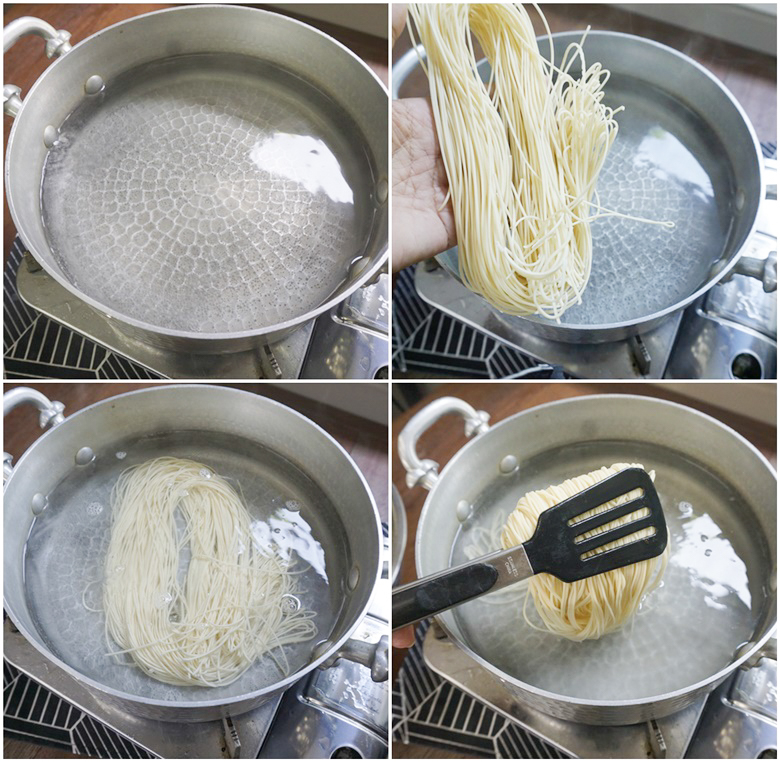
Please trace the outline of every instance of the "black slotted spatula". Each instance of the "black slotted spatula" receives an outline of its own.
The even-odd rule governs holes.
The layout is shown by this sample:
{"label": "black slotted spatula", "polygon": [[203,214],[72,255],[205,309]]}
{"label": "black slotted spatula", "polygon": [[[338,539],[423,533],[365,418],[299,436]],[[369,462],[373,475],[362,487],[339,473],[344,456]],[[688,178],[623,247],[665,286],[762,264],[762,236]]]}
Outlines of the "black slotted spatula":
{"label": "black slotted spatula", "polygon": [[[392,598],[392,626],[396,629],[542,572],[551,574],[566,582],[572,582],[659,556],[665,549],[668,539],[666,523],[658,495],[648,473],[641,468],[629,468],[603,480],[541,513],[533,536],[523,544],[505,551],[500,551],[445,570],[394,590]],[[638,489],[643,491],[639,496],[582,520],[575,520],[583,514]],[[651,536],[630,540],[621,546],[589,555],[606,544],[622,539],[648,527],[655,530]],[[638,511],[644,511],[640,517],[616,527],[603,529],[607,524]],[[582,535],[595,530],[599,533],[587,539]]]}

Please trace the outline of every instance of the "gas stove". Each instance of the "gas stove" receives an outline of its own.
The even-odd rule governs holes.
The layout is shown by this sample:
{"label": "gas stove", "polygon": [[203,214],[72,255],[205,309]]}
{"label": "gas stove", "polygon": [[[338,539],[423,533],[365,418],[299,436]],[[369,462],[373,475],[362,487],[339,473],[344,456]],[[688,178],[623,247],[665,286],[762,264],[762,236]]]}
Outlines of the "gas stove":
{"label": "gas stove", "polygon": [[283,340],[256,350],[216,356],[190,354],[163,350],[143,344],[123,334],[104,318],[50,277],[25,250],[21,240],[15,239],[4,276],[5,367],[8,378],[136,378],[215,379],[364,378],[387,377],[388,354],[389,276],[382,273],[374,283],[356,290],[349,298]]}
{"label": "gas stove", "polygon": [[[685,310],[671,316],[653,330],[628,340],[594,345],[570,344],[543,339],[526,331],[524,321],[504,315],[493,308],[451,276],[431,259],[415,269],[414,287],[419,298],[429,307],[509,352],[512,359],[506,377],[518,377],[518,372],[531,371],[537,366],[558,368],[569,377],[595,379],[777,378],[777,299],[775,293],[765,293],[760,280],[738,274],[713,288]],[[772,249],[776,250],[778,207],[776,191],[761,205],[756,232],[745,251],[748,256],[764,260]],[[432,359],[441,351],[434,346],[418,346],[422,332],[413,337],[401,336],[396,345],[396,368],[403,370],[409,355],[413,370],[433,369],[448,374],[447,363]],[[768,188],[776,188],[777,160],[765,158],[765,177]],[[453,332],[450,327],[437,330],[436,340]],[[407,300],[394,299],[394,303],[404,310]],[[429,361],[420,361],[419,351],[428,354]],[[765,153],[776,155],[776,150],[765,146]]]}
{"label": "gas stove", "polygon": [[417,642],[405,659],[394,692],[394,738],[409,743],[430,743],[472,756],[539,759],[567,757],[641,759],[645,758],[694,759],[723,758],[760,758],[777,756],[777,679],[776,644],[766,650],[749,669],[740,669],[708,697],[703,697],[679,713],[647,723],[620,727],[592,726],[557,720],[518,702],[499,680],[447,639],[440,627],[426,624],[418,629]]}
{"label": "gas stove", "polygon": [[[52,745],[69,752],[104,758],[387,758],[388,683],[373,683],[369,668],[342,659],[329,669],[315,670],[285,692],[250,712],[220,721],[196,723],[171,723],[138,718],[101,702],[85,685],[48,661],[6,619],[4,623],[5,737]],[[388,633],[390,610],[390,584],[387,573],[390,546],[385,538],[383,577],[375,589],[369,612],[351,637],[374,644]]]}

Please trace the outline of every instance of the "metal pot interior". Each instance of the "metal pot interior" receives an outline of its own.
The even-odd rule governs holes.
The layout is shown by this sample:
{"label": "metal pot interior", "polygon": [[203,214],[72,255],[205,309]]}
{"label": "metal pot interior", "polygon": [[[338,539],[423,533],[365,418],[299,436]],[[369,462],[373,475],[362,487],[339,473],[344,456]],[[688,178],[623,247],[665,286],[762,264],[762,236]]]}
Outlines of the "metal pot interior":
{"label": "metal pot interior", "polygon": [[[599,342],[624,338],[690,302],[699,293],[712,285],[731,265],[752,232],[762,194],[760,152],[756,136],[740,106],[714,77],[687,57],[657,43],[629,35],[591,31],[583,44],[587,65],[597,61],[611,72],[603,102],[610,107],[626,106],[616,117],[620,129],[597,182],[598,202],[607,209],[644,219],[675,222],[673,229],[613,216],[593,221],[593,269],[582,304],[568,309],[559,323],[538,317],[518,318],[494,311],[498,320],[553,340]],[[569,44],[581,41],[582,32],[553,34],[557,64]],[[457,247],[437,256],[438,262],[459,279]],[[484,60],[479,68],[484,80],[489,78],[489,65]],[[546,38],[538,38],[543,54],[550,49]],[[410,86],[420,87],[420,78],[410,78]]]}
{"label": "metal pot interior", "polygon": [[[22,631],[41,650],[102,690],[143,702],[185,706],[203,702],[219,705],[246,695],[272,691],[311,663],[315,644],[328,640],[329,651],[346,638],[365,610],[378,574],[378,524],[370,492],[348,456],[322,431],[289,409],[254,395],[227,389],[182,387],[157,389],[116,397],[80,412],[44,436],[20,459],[5,494],[5,605]],[[103,615],[87,608],[101,608],[103,562],[110,535],[110,491],[119,474],[128,466],[165,453],[200,461],[239,486],[253,519],[263,521],[284,510],[297,512],[312,529],[304,534],[321,546],[325,556],[325,577],[300,559],[296,566],[302,605],[315,611],[318,634],[312,641],[284,647],[283,655],[290,667],[285,675],[271,658],[262,659],[232,685],[214,688],[171,686],[149,678],[138,669],[108,657]],[[47,495],[48,507],[34,522],[30,508],[33,494]],[[74,456],[81,447],[91,447],[97,458],[87,466],[74,465]]]}
{"label": "metal pot interior", "polygon": [[[646,398],[612,396],[583,398],[543,406],[506,420],[469,444],[447,465],[426,504],[417,537],[418,574],[429,574],[467,559],[466,549],[488,552],[499,547],[496,534],[522,494],[614,462],[638,462],[656,471],[656,484],[670,529],[671,558],[661,587],[649,594],[631,625],[596,641],[572,642],[528,625],[523,616],[524,592],[522,586],[476,600],[440,615],[447,630],[461,646],[506,682],[540,697],[539,704],[560,717],[555,701],[594,706],[655,703],[717,678],[767,636],[776,621],[775,581],[776,545],[775,476],[770,466],[747,442],[714,420],[683,407]],[[520,466],[510,474],[501,473],[498,463],[508,454],[517,457]],[[454,507],[463,499],[472,506],[471,518],[460,524]],[[685,704],[656,705],[656,717]],[[542,626],[530,599],[527,612],[532,622]]]}
{"label": "metal pot interior", "polygon": [[[362,62],[331,39],[309,27],[276,14],[235,6],[191,6],[140,16],[97,33],[52,64],[27,95],[8,146],[8,183],[10,204],[20,235],[43,267],[63,285],[97,309],[137,329],[199,339],[281,331],[344,297],[379,268],[386,253],[387,205],[376,188],[387,180],[387,96],[381,84]],[[51,125],[59,130],[56,145],[44,144],[44,129]],[[94,95],[84,94],[97,76],[105,86]]]}

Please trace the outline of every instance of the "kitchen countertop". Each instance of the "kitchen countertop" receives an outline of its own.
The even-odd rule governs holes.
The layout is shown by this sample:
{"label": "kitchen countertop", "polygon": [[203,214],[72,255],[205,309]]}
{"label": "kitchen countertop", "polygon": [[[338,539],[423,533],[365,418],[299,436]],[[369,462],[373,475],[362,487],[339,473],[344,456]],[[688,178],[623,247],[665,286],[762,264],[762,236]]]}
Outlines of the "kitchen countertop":
{"label": "kitchen countertop", "polygon": [[[387,522],[388,514],[387,483],[388,479],[387,430],[385,426],[358,417],[295,394],[293,384],[289,385],[292,391],[274,384],[223,384],[229,386],[259,393],[295,409],[323,428],[341,444],[354,460],[365,477],[374,496],[383,522]],[[126,392],[162,384],[146,383],[5,383],[5,391],[17,386],[27,386],[37,389],[51,399],[64,402],[66,416],[94,403]],[[25,451],[41,434],[37,421],[37,411],[28,405],[13,410],[5,419],[4,434],[4,450],[13,454],[15,464]],[[61,751],[14,740],[4,740],[4,758],[58,758],[64,756]]]}
{"label": "kitchen countertop", "polygon": [[[670,400],[697,409],[718,419],[741,434],[759,449],[776,468],[777,461],[777,422],[763,423],[671,393],[656,385],[621,383],[581,383],[565,382],[459,383],[440,384],[435,391],[392,421],[392,479],[403,500],[408,524],[407,541],[397,585],[416,580],[414,557],[414,540],[420,515],[427,493],[422,487],[408,488],[405,482],[405,473],[397,452],[397,437],[404,426],[415,413],[434,399],[445,396],[460,397],[477,409],[488,411],[491,426],[514,414],[548,402],[574,397],[608,393],[636,394]],[[420,456],[445,464],[465,443],[462,420],[455,416],[445,416],[419,439]],[[394,758],[417,758],[434,756],[426,746],[393,744]],[[394,680],[405,654],[405,649],[393,649],[393,674]],[[724,385],[732,389],[735,394],[749,394],[751,384],[739,385],[733,382]]]}
{"label": "kitchen countertop", "polygon": [[[144,13],[175,7],[179,4],[74,4],[27,3],[5,5],[4,25],[21,16],[36,16],[50,23],[57,29],[65,29],[71,33],[71,44],[74,45],[94,33],[108,26]],[[268,8],[274,12],[300,19],[328,34],[349,48],[369,65],[386,85],[388,81],[387,41],[350,29],[325,22],[306,18],[285,10]],[[4,81],[19,86],[22,91],[22,98],[51,62],[44,55],[41,40],[27,38],[20,41],[4,55]],[[16,230],[4,195],[4,266],[8,258],[11,245],[16,235]],[[4,117],[3,150],[5,155],[12,119]],[[265,8],[269,7],[261,4],[249,7]]]}

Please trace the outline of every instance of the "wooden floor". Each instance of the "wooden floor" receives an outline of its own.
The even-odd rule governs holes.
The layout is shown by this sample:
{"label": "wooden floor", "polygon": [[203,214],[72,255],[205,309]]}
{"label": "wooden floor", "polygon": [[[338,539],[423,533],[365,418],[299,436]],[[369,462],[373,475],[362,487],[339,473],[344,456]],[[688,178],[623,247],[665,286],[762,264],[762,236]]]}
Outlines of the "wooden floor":
{"label": "wooden floor", "polygon": [[[731,427],[755,445],[776,467],[777,459],[777,425],[764,424],[671,393],[660,387],[639,383],[614,383],[610,384],[563,382],[523,382],[517,383],[449,383],[439,385],[434,392],[392,421],[393,443],[405,425],[416,412],[436,398],[447,396],[459,397],[477,409],[489,412],[491,426],[514,414],[546,402],[601,393],[636,394],[670,400],[695,408],[714,417]],[[404,471],[395,446],[392,453],[392,480],[402,497],[406,511],[408,539],[398,580],[399,585],[416,579],[413,539],[416,535],[420,514],[428,492],[421,488],[408,488],[405,482]],[[420,457],[429,458],[443,465],[465,444],[462,420],[455,416],[446,416],[436,423],[432,430],[423,434],[418,443]],[[419,744],[404,745],[393,743],[393,758],[425,758],[442,756],[441,752]],[[393,649],[392,675],[394,679],[406,654],[405,649]],[[749,394],[750,386],[738,386],[732,382],[728,384],[736,394]]]}
{"label": "wooden floor", "polygon": [[[382,521],[386,523],[388,514],[387,494],[388,472],[387,443],[388,432],[385,426],[362,419],[296,394],[286,388],[267,384],[225,384],[229,386],[261,394],[291,407],[319,425],[338,441],[352,457],[365,477],[375,498]],[[86,406],[121,393],[161,384],[143,383],[58,383],[28,384],[4,384],[5,390],[22,385],[36,388],[50,398],[64,403],[66,415],[74,413]],[[12,454],[15,462],[41,434],[37,421],[37,411],[27,405],[13,411],[5,418],[4,449]],[[4,740],[4,758],[56,758],[74,756],[41,746],[10,740]]]}
{"label": "wooden floor", "polygon": [[[22,3],[5,5],[4,24],[23,16],[35,16],[47,21],[57,29],[64,29],[70,32],[73,45],[109,25],[152,11],[173,7],[178,4],[79,4]],[[384,83],[388,82],[387,41],[340,26],[304,17],[286,10],[282,11],[274,7],[273,11],[298,18],[328,34],[349,48],[372,68]],[[4,81],[19,86],[22,90],[22,98],[51,62],[43,55],[43,44],[38,37],[29,37],[21,40],[4,55]],[[4,193],[4,265],[7,260],[16,232]],[[4,117],[3,148],[4,156],[12,122],[9,117]],[[251,7],[265,8],[264,4]]]}

